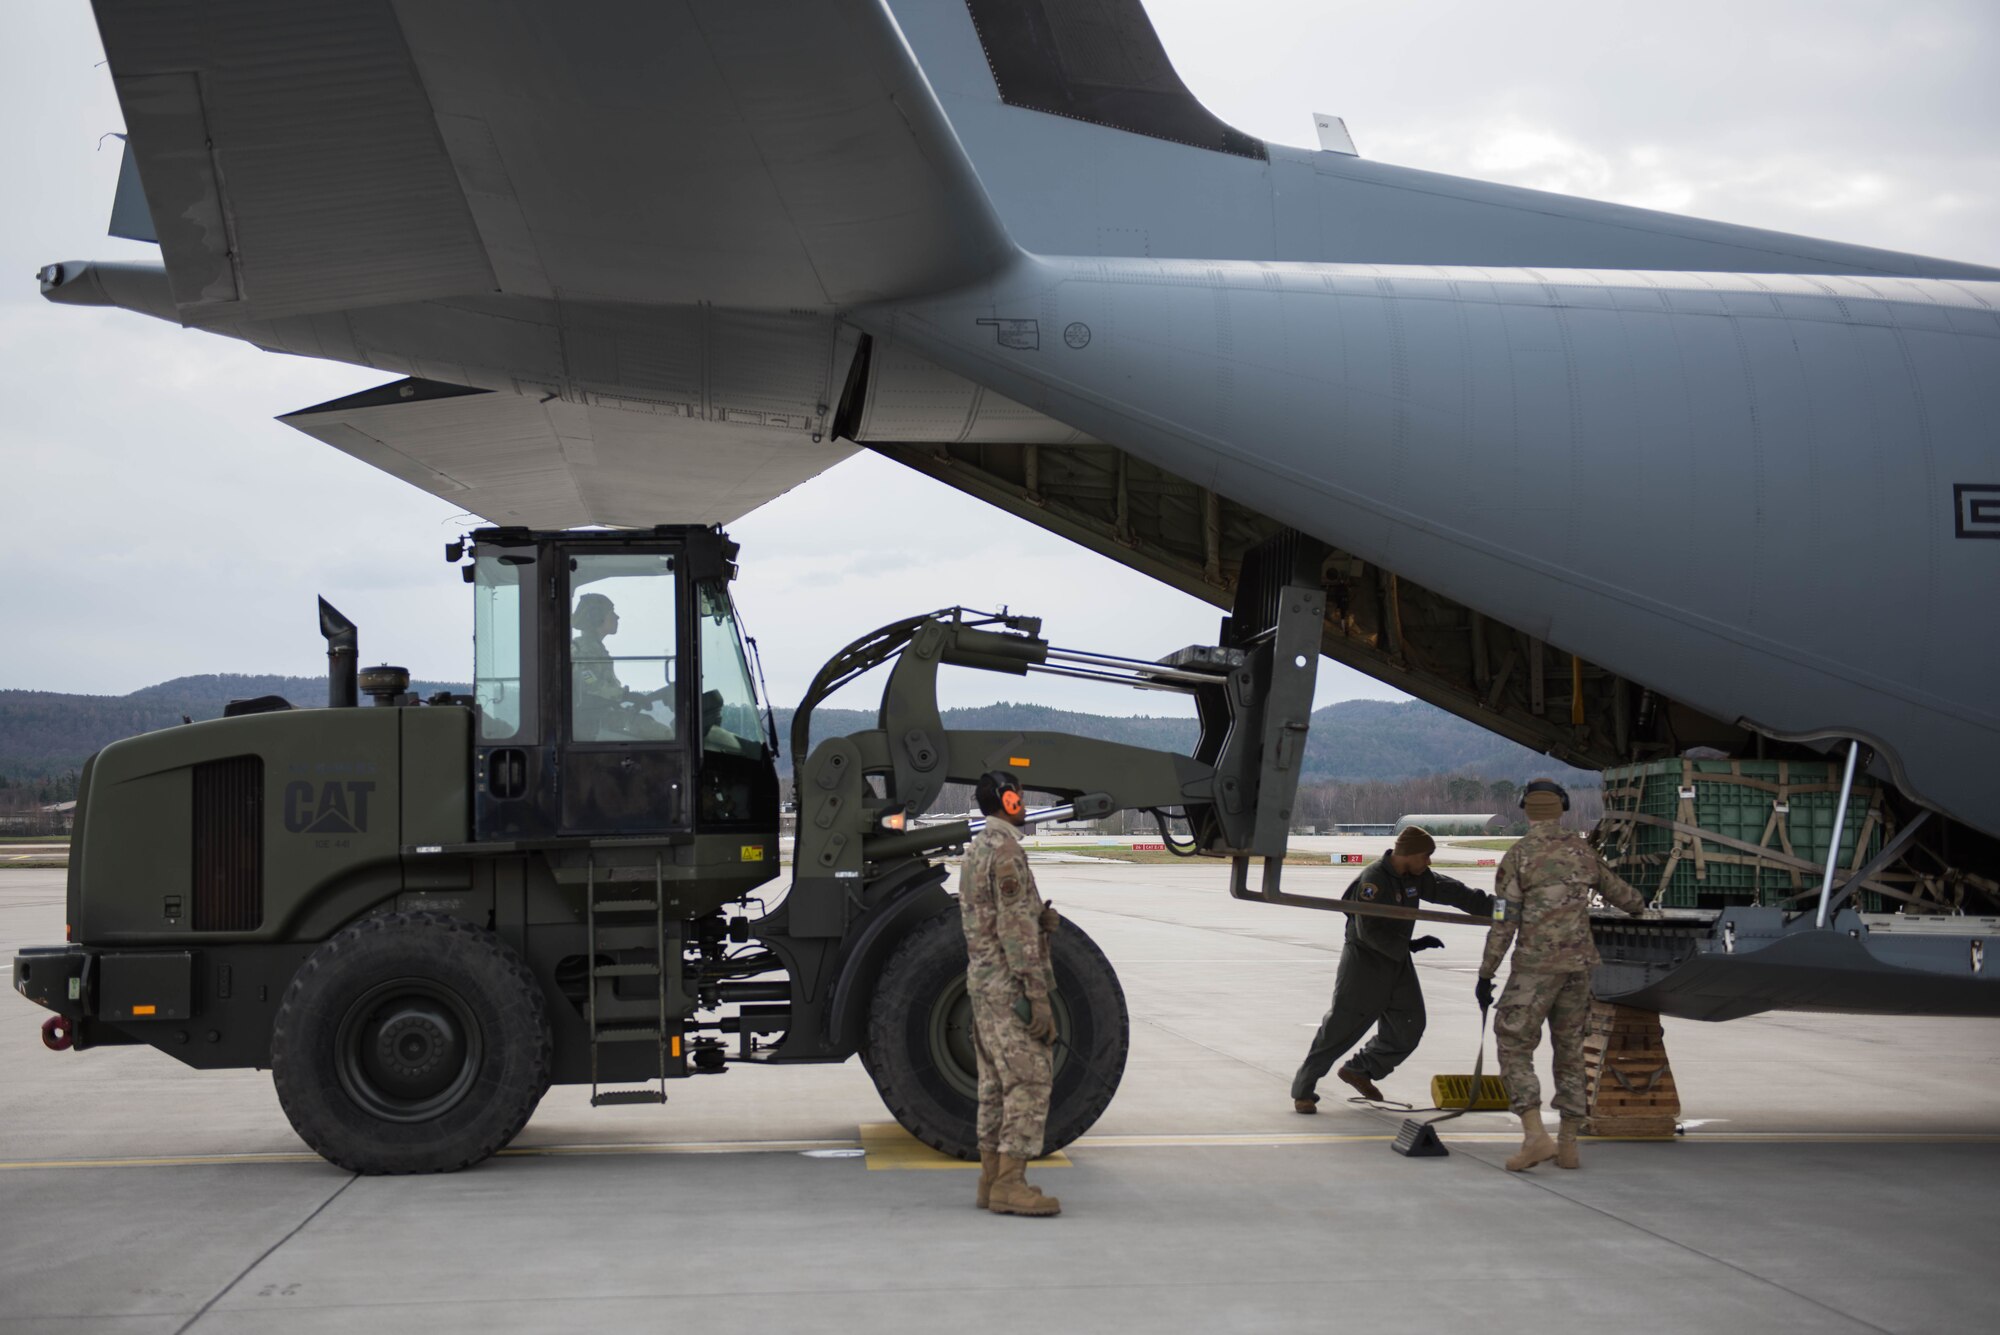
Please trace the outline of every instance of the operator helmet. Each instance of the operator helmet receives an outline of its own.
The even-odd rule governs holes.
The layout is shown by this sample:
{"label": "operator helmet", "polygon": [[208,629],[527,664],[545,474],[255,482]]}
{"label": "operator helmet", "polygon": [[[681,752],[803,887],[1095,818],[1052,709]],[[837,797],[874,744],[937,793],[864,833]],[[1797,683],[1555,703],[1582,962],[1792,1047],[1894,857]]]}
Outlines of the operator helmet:
{"label": "operator helmet", "polygon": [[605,614],[613,610],[612,602],[606,595],[589,591],[578,598],[571,620],[572,627],[577,630],[587,632],[601,623]]}

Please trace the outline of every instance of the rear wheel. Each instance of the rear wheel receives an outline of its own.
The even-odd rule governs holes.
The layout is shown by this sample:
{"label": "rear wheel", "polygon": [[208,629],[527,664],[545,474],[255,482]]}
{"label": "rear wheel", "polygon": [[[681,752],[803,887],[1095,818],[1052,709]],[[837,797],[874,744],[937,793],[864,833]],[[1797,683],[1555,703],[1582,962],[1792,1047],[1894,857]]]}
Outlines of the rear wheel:
{"label": "rear wheel", "polygon": [[398,913],[368,918],[325,942],[301,967],[281,1005],[273,1030],[272,1070],[279,1099],[297,1132],[317,1153],[349,1171],[380,1174],[450,1171],[473,1165],[502,1148],[520,1131],[551,1081],[552,1043],[541,990],[514,952],[491,933],[445,915]]}
{"label": "rear wheel", "polygon": [[[920,1141],[964,1160],[977,1158],[977,1076],[965,975],[967,958],[960,914],[950,910],[913,927],[885,964],[871,1000],[868,1042],[861,1056],[891,1114]],[[1122,1077],[1130,1035],[1125,997],[1110,963],[1085,932],[1066,920],[1052,939],[1057,991],[1053,1003],[1061,1043],[1057,1046],[1044,1152],[1054,1152],[1084,1134],[1103,1112]]]}

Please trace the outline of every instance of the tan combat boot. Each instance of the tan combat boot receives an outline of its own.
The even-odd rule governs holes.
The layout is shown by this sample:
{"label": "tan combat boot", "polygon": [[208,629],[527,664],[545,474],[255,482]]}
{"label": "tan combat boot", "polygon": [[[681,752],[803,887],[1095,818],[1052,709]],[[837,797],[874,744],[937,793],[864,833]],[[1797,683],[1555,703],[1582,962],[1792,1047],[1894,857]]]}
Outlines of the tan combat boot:
{"label": "tan combat boot", "polygon": [[1561,1120],[1557,1141],[1557,1162],[1559,1167],[1565,1169],[1580,1169],[1579,1138],[1584,1124],[1583,1119],[1564,1116]]}
{"label": "tan combat boot", "polygon": [[991,1190],[998,1173],[1000,1165],[1000,1156],[997,1151],[981,1150],[981,1170],[976,1192],[976,1207],[983,1210],[988,1209]]}
{"label": "tan combat boot", "polygon": [[991,1213],[1040,1217],[1059,1215],[1061,1205],[1056,1198],[1043,1195],[1039,1189],[1023,1180],[1027,1160],[1003,1155],[999,1158],[999,1169],[988,1196],[988,1208]]}
{"label": "tan combat boot", "polygon": [[1555,1141],[1548,1136],[1544,1128],[1540,1108],[1526,1110],[1521,1114],[1524,1136],[1523,1143],[1519,1151],[1505,1161],[1506,1170],[1513,1172],[1524,1171],[1557,1156],[1559,1151]]}

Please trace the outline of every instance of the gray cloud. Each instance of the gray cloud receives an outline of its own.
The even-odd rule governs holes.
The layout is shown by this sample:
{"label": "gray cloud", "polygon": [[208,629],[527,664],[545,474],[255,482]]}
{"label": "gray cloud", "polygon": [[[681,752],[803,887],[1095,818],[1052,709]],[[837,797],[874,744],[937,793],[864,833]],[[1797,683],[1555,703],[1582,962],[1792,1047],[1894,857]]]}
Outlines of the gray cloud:
{"label": "gray cloud", "polygon": [[1152,0],[1149,9],[1188,85],[1225,119],[1270,140],[1310,145],[1312,111],[1343,115],[1364,155],[1395,163],[1861,243],[2000,264],[2000,78],[2000,7],[1983,0],[1887,4],[1869,0],[1697,0],[1672,6],[1567,0],[1557,3],[1308,4],[1259,0],[1222,10],[1201,0]]}

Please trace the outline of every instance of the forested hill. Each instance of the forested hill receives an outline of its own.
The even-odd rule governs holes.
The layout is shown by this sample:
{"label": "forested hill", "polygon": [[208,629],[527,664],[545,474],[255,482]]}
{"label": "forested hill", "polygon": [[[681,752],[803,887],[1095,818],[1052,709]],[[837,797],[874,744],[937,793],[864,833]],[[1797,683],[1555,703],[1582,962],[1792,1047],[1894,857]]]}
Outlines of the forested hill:
{"label": "forested hill", "polygon": [[[179,724],[184,716],[197,720],[219,717],[227,700],[276,693],[305,708],[325,702],[326,679],[228,674],[178,678],[119,697],[0,690],[0,775],[11,779],[59,777],[77,769],[91,752],[118,738]],[[1519,781],[1544,773],[1571,779],[1579,773],[1424,703],[1356,700],[1328,706],[1315,713],[1302,773],[1307,780],[1394,780],[1429,774],[1463,774]],[[1052,731],[1158,749],[1191,750],[1197,737],[1194,719],[1168,716],[1115,717],[1069,712],[1027,703],[944,710],[946,727],[1002,731]],[[874,727],[874,711],[823,708],[815,714],[814,741]],[[468,692],[466,683],[412,682],[412,689],[425,697],[439,689]],[[789,748],[792,710],[777,710],[781,743]]]}
{"label": "forested hill", "polygon": [[[218,718],[228,700],[278,694],[301,708],[325,704],[327,679],[267,675],[213,674],[178,678],[116,697],[0,689],[0,778],[57,778],[78,769],[86,757],[111,741],[180,724],[184,716],[197,721]],[[470,691],[466,683],[413,682],[411,689],[427,696],[437,690]]]}

